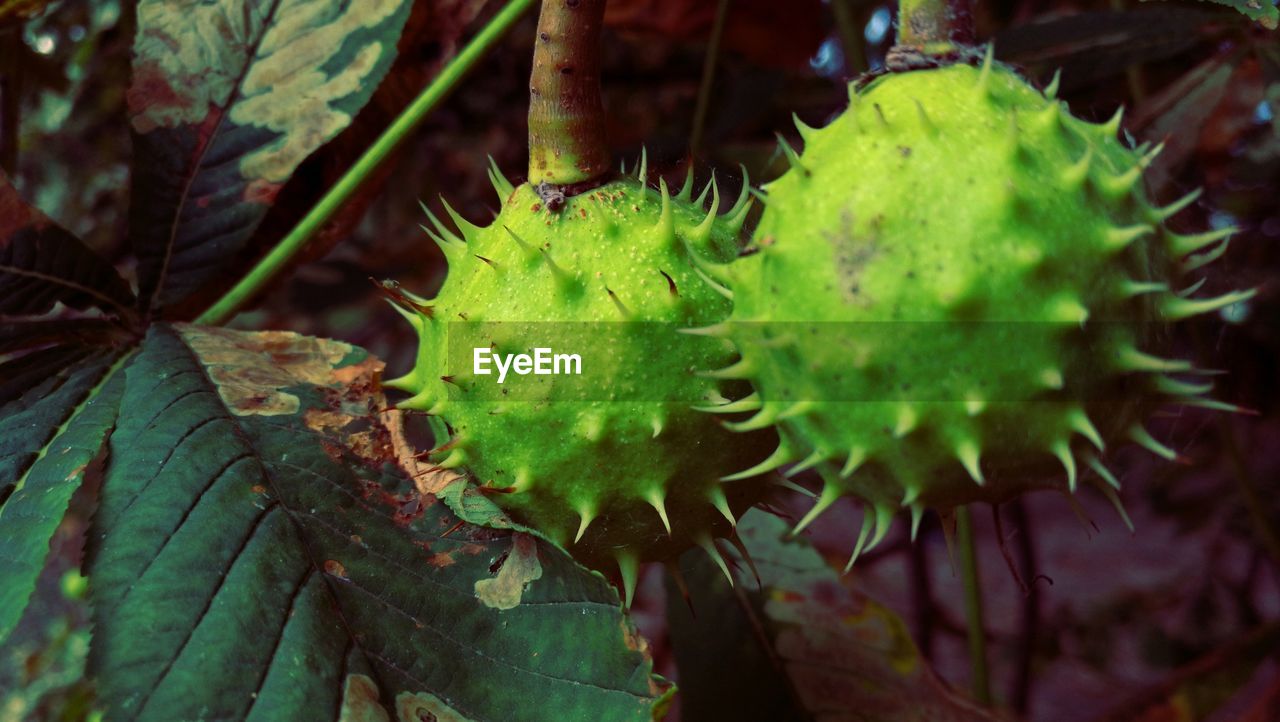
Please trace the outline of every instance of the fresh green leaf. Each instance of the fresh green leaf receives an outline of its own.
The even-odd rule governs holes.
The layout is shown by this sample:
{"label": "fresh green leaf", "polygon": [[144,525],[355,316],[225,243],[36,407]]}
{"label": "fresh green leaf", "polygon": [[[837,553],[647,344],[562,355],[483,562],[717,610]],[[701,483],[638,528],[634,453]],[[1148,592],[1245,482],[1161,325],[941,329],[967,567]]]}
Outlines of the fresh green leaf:
{"label": "fresh green leaf", "polygon": [[60,227],[22,199],[7,177],[0,170],[0,315],[44,314],[58,302],[78,310],[94,306],[110,311],[125,312],[133,305],[134,297],[128,286],[115,270],[71,233]]}
{"label": "fresh green leaf", "polygon": [[144,307],[162,307],[182,301],[220,273],[243,247],[275,200],[275,195],[307,156],[338,134],[368,100],[394,58],[397,42],[412,3],[407,0],[373,0],[355,3],[332,0],[284,0],[268,3],[234,0],[193,3],[176,0],[143,0],[137,7],[138,30],[134,47],[133,81],[128,94],[135,154],[130,218]]}
{"label": "fresh green leaf", "polygon": [[852,590],[803,539],[788,539],[789,526],[775,516],[754,509],[744,516],[737,529],[760,575],[761,589],[746,579],[735,590],[700,551],[689,552],[681,561],[696,618],[691,616],[679,594],[669,594],[668,613],[680,676],[683,719],[687,722],[718,720],[860,720],[864,722],[977,722],[995,722],[996,716],[950,690],[935,676],[912,642],[904,622],[889,609]]}
{"label": "fresh green leaf", "polygon": [[5,570],[0,589],[0,642],[6,637],[20,619],[49,551],[49,542],[65,513],[71,496],[79,486],[91,461],[97,456],[115,419],[123,383],[118,371],[124,360],[120,354],[97,354],[30,389],[26,395],[0,408],[0,569]]}
{"label": "fresh green leaf", "polygon": [[381,365],[348,345],[282,333],[249,333],[156,324],[127,372],[123,416],[114,434],[88,556],[95,630],[89,664],[110,720],[242,719],[253,720],[416,719],[531,720],[649,720],[663,690],[651,675],[651,662],[604,579],[579,567],[562,551],[522,534],[463,526],[433,496],[421,496],[395,462],[396,441],[385,425],[385,400],[375,389]]}

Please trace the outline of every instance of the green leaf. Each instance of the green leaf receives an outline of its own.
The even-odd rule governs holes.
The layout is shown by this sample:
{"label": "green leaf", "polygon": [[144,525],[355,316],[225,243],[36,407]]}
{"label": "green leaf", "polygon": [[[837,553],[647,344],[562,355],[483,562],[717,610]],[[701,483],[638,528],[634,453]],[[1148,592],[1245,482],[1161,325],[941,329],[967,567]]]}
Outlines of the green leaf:
{"label": "green leaf", "polygon": [[375,386],[382,365],[348,345],[282,333],[242,333],[203,327],[155,325],[127,372],[123,415],[114,434],[88,554],[95,633],[89,663],[110,720],[246,719],[250,720],[417,719],[534,720],[648,720],[663,691],[651,674],[651,663],[605,579],[579,567],[566,554],[527,535],[463,526],[432,496],[421,497],[395,462],[396,439],[385,422],[394,416]]}
{"label": "green leaf", "polygon": [[110,311],[126,313],[134,302],[133,294],[126,283],[113,268],[72,234],[54,223],[38,210],[24,201],[5,175],[0,170],[0,315],[44,314],[58,302],[75,309],[85,309],[94,306]]}
{"label": "green leaf", "polygon": [[851,589],[806,541],[787,539],[789,525],[769,514],[754,509],[744,516],[737,529],[761,577],[762,589],[746,580],[735,590],[700,551],[688,553],[681,564],[696,617],[692,617],[678,593],[668,593],[668,615],[680,676],[683,720],[690,722],[725,719],[812,720],[856,719],[865,722],[993,722],[999,718],[947,688],[932,672],[910,638],[905,624],[895,613]]}
{"label": "green leaf", "polygon": [[117,373],[123,362],[123,356],[98,353],[43,382],[0,409],[0,569],[5,570],[0,589],[0,641],[7,637],[21,616],[49,552],[49,542],[65,514],[71,496],[82,482],[85,470],[103,447],[103,442],[116,417],[123,377]]}
{"label": "green leaf", "polygon": [[135,150],[130,218],[144,307],[160,307],[179,303],[219,274],[244,246],[275,200],[275,195],[307,156],[338,134],[368,100],[395,57],[396,44],[412,4],[407,0],[372,0],[354,3],[337,0],[281,0],[269,3],[235,0],[192,3],[179,0],[143,0],[137,7],[138,29],[134,47],[133,80],[128,95]]}

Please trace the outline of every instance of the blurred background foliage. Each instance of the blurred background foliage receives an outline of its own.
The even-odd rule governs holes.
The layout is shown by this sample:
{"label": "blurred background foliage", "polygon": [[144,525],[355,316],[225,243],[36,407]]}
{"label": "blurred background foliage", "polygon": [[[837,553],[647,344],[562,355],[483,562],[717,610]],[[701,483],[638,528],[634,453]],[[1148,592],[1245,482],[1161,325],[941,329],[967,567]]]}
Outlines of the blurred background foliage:
{"label": "blurred background foliage", "polygon": [[[1161,431],[1191,462],[1172,466],[1121,453],[1125,502],[1138,528],[1131,536],[1102,499],[1082,494],[1080,509],[1054,494],[1033,495],[976,520],[996,698],[1014,713],[1034,720],[1275,720],[1280,704],[1280,537],[1280,373],[1280,296],[1272,280],[1280,266],[1280,48],[1276,31],[1215,3],[1117,0],[982,0],[976,9],[980,40],[994,40],[997,56],[1044,84],[1060,68],[1063,96],[1078,115],[1099,120],[1126,106],[1125,129],[1136,139],[1167,143],[1152,173],[1153,194],[1166,201],[1202,185],[1205,195],[1181,220],[1189,228],[1238,226],[1243,229],[1206,283],[1209,291],[1260,285],[1257,299],[1185,326],[1181,351],[1230,374],[1218,379],[1219,397],[1259,412],[1231,418],[1190,411],[1160,420]],[[818,126],[845,106],[847,80],[880,67],[893,35],[893,5],[861,0],[729,0],[704,127],[692,152],[693,123],[718,4],[704,0],[610,0],[604,76],[610,140],[617,158],[634,161],[645,146],[652,171],[678,184],[690,165],[701,181],[715,169],[723,195],[781,172],[775,132],[797,143],[791,115]],[[489,219],[498,203],[486,177],[487,154],[515,181],[524,178],[528,73],[535,19],[529,16],[317,238],[294,266],[235,327],[291,330],[355,343],[386,359],[393,375],[410,366],[417,340],[368,279],[392,278],[424,295],[442,281],[444,258],[420,230],[419,199],[436,205],[439,193],[475,222]],[[134,17],[128,1],[0,1],[3,162],[25,197],[129,273],[126,221],[129,145],[125,100]],[[28,616],[0,653],[0,721],[84,719],[92,715],[92,689],[80,676],[88,634],[77,567],[87,511],[73,504]],[[347,131],[304,162],[240,260],[243,269],[280,239],[500,3],[481,0],[417,0],[389,78]],[[969,682],[960,584],[937,524],[928,520],[917,545],[909,545],[903,528],[843,580],[904,616],[919,647],[944,679],[960,687]],[[664,675],[677,679],[660,568],[646,578],[635,611]],[[820,519],[811,538],[819,550],[842,559],[859,511],[851,505]],[[1258,0],[1246,0],[1242,9],[1266,15]]]}

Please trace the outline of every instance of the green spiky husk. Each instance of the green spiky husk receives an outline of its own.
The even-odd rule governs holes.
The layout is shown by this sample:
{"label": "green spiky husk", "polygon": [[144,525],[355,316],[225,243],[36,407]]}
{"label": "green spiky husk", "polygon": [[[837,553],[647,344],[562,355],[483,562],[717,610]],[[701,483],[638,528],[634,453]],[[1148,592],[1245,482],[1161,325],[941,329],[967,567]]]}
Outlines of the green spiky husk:
{"label": "green spiky husk", "polygon": [[[495,178],[504,203],[492,224],[477,228],[454,216],[462,237],[437,224],[435,234],[449,261],[448,276],[436,299],[417,299],[421,308],[405,313],[422,337],[415,370],[390,384],[415,394],[400,406],[441,415],[453,432],[453,439],[431,458],[443,467],[464,467],[480,485],[498,491],[489,497],[518,521],[563,544],[582,562],[606,571],[620,565],[624,579],[639,561],[673,558],[688,547],[732,531],[728,517],[755,503],[764,489],[759,480],[722,483],[720,478],[747,465],[761,440],[728,431],[717,420],[693,409],[696,400],[714,400],[731,391],[725,382],[696,375],[707,361],[731,359],[733,348],[724,340],[678,333],[676,329],[721,321],[730,313],[730,301],[698,267],[736,253],[736,237],[747,208],[745,198],[724,218],[705,211],[684,192],[673,197],[627,178],[568,199],[558,212],[549,211],[528,184],[513,189]],[[478,380],[448,367],[448,334],[469,334],[498,346],[550,344],[558,351],[582,352],[609,343],[609,355],[582,373],[602,393],[575,398],[540,386],[515,398],[495,398],[491,379]],[[497,338],[503,331],[493,322],[516,323],[535,338]],[[646,346],[657,343],[666,350],[657,360]],[[657,509],[669,518],[670,535]]]}
{"label": "green spiky husk", "polygon": [[774,462],[819,466],[826,482],[820,502],[802,526],[842,495],[857,496],[872,504],[871,543],[883,535],[896,509],[948,508],[975,501],[999,501],[1035,488],[1072,488],[1108,443],[1127,435],[1162,455],[1173,456],[1136,425],[1154,405],[1178,396],[1203,405],[1202,390],[1167,376],[1191,365],[1155,357],[1163,322],[1216,308],[1244,295],[1198,302],[1174,294],[1184,271],[1205,259],[1188,255],[1223,241],[1225,233],[1179,237],[1162,224],[1176,208],[1156,209],[1145,200],[1140,176],[1150,158],[1116,140],[1119,117],[1101,126],[1074,118],[1066,107],[989,60],[982,68],[961,65],[884,76],[851,95],[851,107],[823,130],[800,128],[806,145],[788,173],[767,187],[766,209],[754,239],[759,252],[734,264],[735,310],[727,331],[743,356],[726,376],[750,379],[757,391],[748,404],[760,408],[752,427],[776,422],[783,438]]}

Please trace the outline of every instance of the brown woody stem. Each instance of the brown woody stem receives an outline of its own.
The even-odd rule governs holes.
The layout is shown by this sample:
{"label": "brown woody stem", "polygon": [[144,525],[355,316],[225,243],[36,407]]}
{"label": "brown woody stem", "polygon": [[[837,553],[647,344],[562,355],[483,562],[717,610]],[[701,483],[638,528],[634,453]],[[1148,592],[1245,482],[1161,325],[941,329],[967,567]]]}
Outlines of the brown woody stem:
{"label": "brown woody stem", "polygon": [[583,186],[606,176],[610,169],[610,159],[605,140],[604,113],[600,87],[601,41],[605,0],[544,0],[539,19],[530,87],[529,134],[529,181],[531,185]]}

